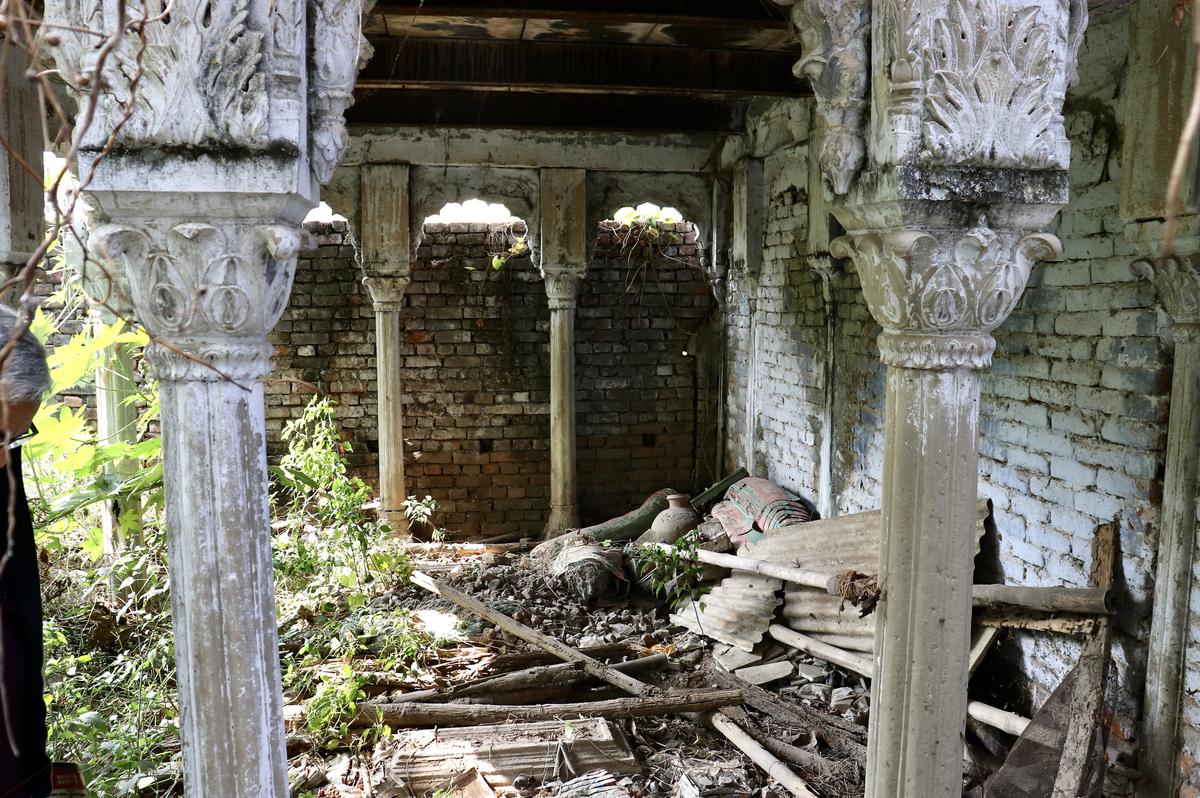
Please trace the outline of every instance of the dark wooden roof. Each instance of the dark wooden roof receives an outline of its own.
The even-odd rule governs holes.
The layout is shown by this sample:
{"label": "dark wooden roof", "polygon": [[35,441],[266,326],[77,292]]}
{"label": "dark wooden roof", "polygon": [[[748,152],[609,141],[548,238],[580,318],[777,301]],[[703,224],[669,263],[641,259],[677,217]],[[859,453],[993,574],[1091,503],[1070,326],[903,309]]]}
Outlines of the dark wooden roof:
{"label": "dark wooden roof", "polygon": [[799,49],[789,32],[783,10],[768,0],[585,0],[523,0],[497,9],[457,0],[416,3],[410,1],[377,3],[369,20],[366,32],[377,52],[360,76],[351,122],[373,124],[492,126],[569,129],[716,131],[740,129],[748,100],[762,96],[794,96],[806,93],[808,87],[791,73]]}

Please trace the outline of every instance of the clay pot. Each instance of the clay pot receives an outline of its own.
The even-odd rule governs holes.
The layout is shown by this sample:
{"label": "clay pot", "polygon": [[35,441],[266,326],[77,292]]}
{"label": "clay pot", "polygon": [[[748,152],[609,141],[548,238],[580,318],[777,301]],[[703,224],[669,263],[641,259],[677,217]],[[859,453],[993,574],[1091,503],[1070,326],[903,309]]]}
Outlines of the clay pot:
{"label": "clay pot", "polygon": [[638,539],[638,543],[653,542],[672,544],[685,534],[697,528],[701,520],[700,515],[690,506],[690,497],[685,494],[672,494],[667,497],[670,506],[657,515],[650,529]]}

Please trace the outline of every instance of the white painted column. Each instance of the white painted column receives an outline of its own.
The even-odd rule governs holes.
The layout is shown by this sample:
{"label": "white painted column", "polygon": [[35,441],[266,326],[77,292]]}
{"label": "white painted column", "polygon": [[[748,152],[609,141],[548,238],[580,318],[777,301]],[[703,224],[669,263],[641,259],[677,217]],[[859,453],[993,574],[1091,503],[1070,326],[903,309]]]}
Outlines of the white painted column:
{"label": "white painted column", "polygon": [[979,373],[990,365],[994,346],[990,333],[1007,318],[1023,292],[1032,264],[1057,252],[1057,240],[1041,233],[1066,201],[1070,149],[1061,112],[1088,17],[1086,3],[1021,0],[775,0],[791,8],[791,20],[805,48],[793,71],[811,81],[820,128],[818,159],[830,208],[848,234],[832,243],[832,255],[854,259],[868,306],[881,328],[880,355],[887,366],[880,586],[867,772],[867,798],[951,798],[961,794],[961,738],[967,700],[973,514],[977,480]]}
{"label": "white painted column", "polygon": [[[160,382],[164,483],[185,792],[189,798],[286,798],[288,791],[269,518],[262,377],[271,370],[269,333],[287,304],[303,234],[301,222],[344,153],[348,140],[342,115],[349,103],[362,49],[362,4],[340,0],[175,0],[169,19],[153,18],[137,36],[115,37],[122,18],[109,0],[50,0],[45,13],[62,37],[52,52],[67,86],[103,86],[92,126],[79,126],[80,174],[95,174],[88,189],[105,224],[93,233],[90,246],[112,269],[122,269],[131,291],[134,313],[153,340],[145,353],[151,372]],[[117,41],[103,75],[94,75],[96,31]],[[159,80],[141,81],[132,104],[130,78],[117,67],[137,62]],[[162,46],[186,36],[189,47]]]}
{"label": "white painted column", "polygon": [[266,335],[286,306],[301,238],[297,227],[266,218],[213,219],[206,223],[159,216],[140,225],[112,224],[100,228],[92,239],[97,253],[122,266],[129,276],[136,314],[154,338],[146,357],[160,383],[166,516],[172,583],[173,619],[180,699],[185,781],[188,796],[282,797],[288,795],[268,509],[262,377],[270,370],[271,347]]}
{"label": "white painted column", "polygon": [[1056,255],[1059,243],[1051,236],[977,226],[970,229],[851,234],[833,242],[833,255],[854,259],[871,312],[884,329],[879,339],[881,359],[887,366],[880,575],[881,598],[876,613],[876,647],[868,750],[867,793],[868,797],[949,798],[961,792],[962,729],[966,712],[978,462],[979,372],[990,365],[995,343],[989,333],[1005,319],[1018,301],[1034,261]]}
{"label": "white painted column", "polygon": [[403,506],[406,496],[404,461],[403,416],[402,402],[404,357],[403,314],[403,296],[410,277],[391,275],[365,276],[364,282],[372,298],[375,318],[380,506],[381,515],[397,535],[408,535],[409,529]]}
{"label": "white painted column", "polygon": [[576,449],[574,321],[579,282],[586,272],[586,171],[577,169],[544,169],[540,171],[541,193],[541,271],[545,282],[551,315],[550,340],[551,397],[550,401],[551,457],[550,513],[544,532],[547,538],[579,526]]}
{"label": "white painted column", "polygon": [[377,401],[380,513],[396,534],[407,535],[410,529],[402,506],[407,496],[405,480],[402,395],[404,362],[403,299],[410,277],[412,259],[409,168],[405,163],[372,163],[361,166],[360,239],[364,284],[371,295],[375,317],[376,339]]}
{"label": "white painted column", "polygon": [[1154,596],[1147,665],[1140,766],[1148,781],[1138,794],[1148,796],[1176,796],[1182,777],[1181,712],[1186,690],[1187,658],[1194,581],[1193,570],[1197,555],[1196,501],[1200,488],[1200,290],[1200,278],[1195,255],[1171,257],[1160,266],[1145,271],[1154,279],[1161,300],[1172,319],[1175,342],[1159,539],[1154,578]]}

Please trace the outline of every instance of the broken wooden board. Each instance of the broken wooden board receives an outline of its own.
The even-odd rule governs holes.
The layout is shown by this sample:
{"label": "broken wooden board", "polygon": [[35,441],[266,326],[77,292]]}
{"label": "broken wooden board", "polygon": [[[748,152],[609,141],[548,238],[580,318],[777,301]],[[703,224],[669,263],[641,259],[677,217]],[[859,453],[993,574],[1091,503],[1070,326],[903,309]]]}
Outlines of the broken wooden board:
{"label": "broken wooden board", "polygon": [[417,794],[442,787],[457,774],[477,769],[493,789],[500,791],[511,788],[513,780],[523,773],[545,780],[554,780],[556,764],[561,761],[560,747],[576,773],[602,769],[619,775],[641,772],[627,739],[617,725],[603,719],[580,719],[567,723],[558,721],[437,729],[424,729],[397,733],[377,747],[376,760],[390,778],[405,783]]}
{"label": "broken wooden board", "polygon": [[735,674],[752,685],[762,685],[791,676],[794,672],[794,665],[789,661],[785,661],[747,667],[736,670]]}

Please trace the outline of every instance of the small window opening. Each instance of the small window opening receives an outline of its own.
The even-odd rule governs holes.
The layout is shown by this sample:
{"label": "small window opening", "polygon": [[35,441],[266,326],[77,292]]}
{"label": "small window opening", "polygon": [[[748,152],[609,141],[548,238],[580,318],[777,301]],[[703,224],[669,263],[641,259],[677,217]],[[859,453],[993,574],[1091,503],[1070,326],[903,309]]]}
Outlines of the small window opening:
{"label": "small window opening", "polygon": [[520,221],[501,203],[489,203],[479,199],[471,199],[461,203],[455,202],[448,203],[436,214],[426,217],[424,224],[474,223],[479,224],[505,224]]}

